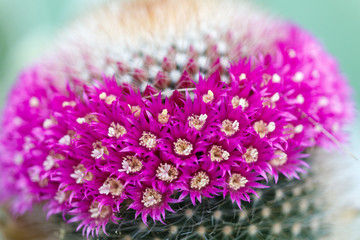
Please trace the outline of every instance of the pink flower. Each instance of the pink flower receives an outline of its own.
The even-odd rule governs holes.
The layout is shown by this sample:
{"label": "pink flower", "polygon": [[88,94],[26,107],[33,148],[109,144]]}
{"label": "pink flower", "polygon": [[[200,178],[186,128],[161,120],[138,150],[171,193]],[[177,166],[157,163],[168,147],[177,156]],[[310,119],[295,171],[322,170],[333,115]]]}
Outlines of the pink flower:
{"label": "pink flower", "polygon": [[232,168],[231,172],[227,173],[226,177],[226,181],[224,185],[224,189],[223,193],[224,199],[228,193],[230,195],[230,199],[238,204],[239,208],[241,208],[241,201],[245,201],[250,202],[250,198],[249,194],[253,194],[257,196],[257,194],[254,188],[263,188],[268,187],[257,182],[261,179],[256,172],[251,171],[244,165],[240,165],[242,166]]}
{"label": "pink flower", "polygon": [[201,161],[200,163],[195,165],[184,168],[183,175],[179,181],[183,182],[181,189],[182,190],[180,199],[184,198],[185,196],[189,195],[193,205],[196,205],[196,199],[201,203],[202,196],[205,197],[211,198],[219,194],[222,190],[220,189],[224,182],[224,180],[222,177],[222,172],[217,170],[211,162],[207,161]]}
{"label": "pink flower", "polygon": [[159,221],[164,223],[165,215],[165,211],[175,212],[168,204],[178,202],[178,200],[172,198],[169,196],[173,193],[163,185],[159,185],[158,187],[154,188],[152,186],[148,186],[144,185],[145,186],[134,188],[131,192],[131,199],[133,199],[133,203],[128,206],[136,211],[135,218],[141,214],[142,219],[145,224],[147,223],[147,216],[149,216],[155,221]]}

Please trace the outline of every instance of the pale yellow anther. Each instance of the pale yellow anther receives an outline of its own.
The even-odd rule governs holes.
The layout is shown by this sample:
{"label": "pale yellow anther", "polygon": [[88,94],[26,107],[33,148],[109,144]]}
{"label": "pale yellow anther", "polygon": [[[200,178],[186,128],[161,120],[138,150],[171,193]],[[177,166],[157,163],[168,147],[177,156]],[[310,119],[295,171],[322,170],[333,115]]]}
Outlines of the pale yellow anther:
{"label": "pale yellow anther", "polygon": [[140,115],[141,111],[141,107],[137,105],[135,106],[131,106],[129,103],[128,106],[133,114],[134,114],[134,116],[138,118]]}
{"label": "pale yellow anther", "polygon": [[229,152],[225,150],[220,146],[216,145],[213,145],[210,151],[210,157],[211,161],[222,162],[220,161],[228,160],[230,156]]}
{"label": "pale yellow anther", "polygon": [[197,172],[191,180],[190,182],[190,186],[193,190],[194,189],[200,190],[205,187],[209,184],[210,180],[209,176],[203,171],[199,171],[201,172]]}
{"label": "pale yellow anther", "polygon": [[161,163],[158,168],[157,167],[156,174],[157,178],[163,181],[171,182],[177,178],[178,176],[178,171],[175,167],[174,165],[166,163]]}
{"label": "pale yellow anther", "polygon": [[188,117],[189,125],[190,128],[193,128],[197,130],[197,131],[201,130],[204,125],[206,122],[208,116],[206,115],[208,114],[203,114],[199,115],[193,115]]}
{"label": "pale yellow anther", "polygon": [[170,116],[168,113],[168,110],[167,109],[163,109],[161,113],[158,116],[158,122],[162,124],[164,124],[168,123]]}
{"label": "pale yellow anther", "polygon": [[244,152],[243,157],[247,163],[250,163],[257,162],[258,158],[258,150],[255,148],[251,146],[247,148],[245,154]]}
{"label": "pale yellow anther", "polygon": [[287,161],[287,154],[284,152],[280,150],[276,150],[274,154],[274,157],[270,162],[271,165],[277,167],[284,165]]}
{"label": "pale yellow anther", "polygon": [[175,141],[174,144],[174,149],[175,153],[182,156],[186,156],[190,155],[193,149],[193,145],[189,142],[183,139],[177,139],[176,143]]}
{"label": "pale yellow anther", "polygon": [[245,80],[247,77],[245,73],[241,73],[239,77],[240,82],[241,80]]}
{"label": "pale yellow anther", "polygon": [[237,190],[245,186],[248,181],[245,177],[238,173],[233,173],[235,174],[231,174],[231,175],[228,182],[229,187],[234,190]]}
{"label": "pale yellow anther", "polygon": [[276,127],[274,122],[270,122],[267,124],[262,120],[255,122],[253,126],[254,130],[259,134],[260,138],[264,138],[267,134],[272,132],[274,131]]}
{"label": "pale yellow anther", "polygon": [[139,140],[139,145],[140,145],[147,148],[148,150],[152,150],[155,149],[158,143],[155,135],[149,132],[143,132],[141,138]]}
{"label": "pale yellow anther", "polygon": [[162,200],[162,195],[154,189],[148,188],[143,192],[142,200],[141,201],[144,205],[146,207],[152,207],[157,204],[161,202]]}
{"label": "pale yellow anther", "polygon": [[99,96],[100,99],[105,100],[105,99],[107,96],[108,95],[104,92],[102,92]]}
{"label": "pale yellow anther", "polygon": [[249,102],[244,98],[240,98],[239,96],[234,96],[231,101],[231,103],[234,109],[240,106],[242,107],[242,111],[243,110],[249,106]]}
{"label": "pale yellow anther", "polygon": [[108,136],[110,137],[114,137],[119,138],[126,134],[127,132],[127,131],[124,126],[121,125],[121,124],[112,122],[109,128],[108,129]]}
{"label": "pale yellow anther", "polygon": [[239,129],[239,122],[237,120],[233,121],[227,119],[222,122],[222,127],[221,131],[225,133],[227,136],[231,136],[235,134]]}
{"label": "pale yellow anther", "polygon": [[115,178],[111,177],[112,178],[107,178],[105,182],[103,184],[99,189],[99,193],[107,195],[110,194],[114,196],[120,196],[122,193],[124,189],[124,186],[121,181]]}
{"label": "pale yellow anther", "polygon": [[214,98],[214,93],[210,90],[208,90],[207,94],[204,94],[202,98],[202,100],[206,103],[207,103],[211,102]]}
{"label": "pale yellow anther", "polygon": [[276,73],[274,74],[273,74],[272,78],[272,82],[276,83],[280,83],[281,81],[281,77]]}

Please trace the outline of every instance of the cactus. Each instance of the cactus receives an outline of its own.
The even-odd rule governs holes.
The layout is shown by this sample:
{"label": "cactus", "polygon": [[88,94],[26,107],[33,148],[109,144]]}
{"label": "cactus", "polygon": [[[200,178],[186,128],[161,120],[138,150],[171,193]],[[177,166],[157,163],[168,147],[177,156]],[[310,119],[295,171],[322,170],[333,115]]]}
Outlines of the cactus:
{"label": "cactus", "polygon": [[[140,220],[134,220],[134,211],[123,210],[119,215],[121,219],[115,223],[109,223],[106,230],[109,235],[101,234],[93,239],[101,240],[127,239],[319,239],[329,234],[330,225],[323,217],[323,205],[326,201],[321,202],[316,193],[317,184],[311,181],[311,176],[307,175],[305,180],[295,180],[289,181],[284,178],[280,178],[280,183],[275,184],[272,179],[271,187],[258,192],[260,198],[254,198],[251,202],[243,204],[241,210],[228,199],[220,197],[210,199],[198,206],[193,206],[189,198],[174,207],[176,213],[167,214],[166,224],[158,223],[150,223],[148,227]],[[75,225],[61,232],[61,239],[82,239],[81,234],[75,232]]]}
{"label": "cactus", "polygon": [[[3,123],[0,165],[3,170],[0,195],[9,202],[13,213],[22,214],[40,202],[44,203],[47,215],[61,214],[69,225],[63,225],[56,236],[61,239],[92,238],[99,239],[287,239],[317,239],[327,233],[327,224],[321,216],[321,204],[312,204],[318,198],[312,172],[305,174],[311,165],[304,160],[310,155],[307,151],[313,147],[328,147],[345,137],[341,128],[352,118],[352,104],[349,98],[349,87],[339,72],[334,61],[309,34],[294,25],[274,19],[244,3],[187,0],[182,2],[153,0],[118,3],[110,3],[73,26],[61,37],[55,50],[20,75],[19,82],[10,94]],[[82,233],[76,234],[72,226],[78,230],[82,228]]]}

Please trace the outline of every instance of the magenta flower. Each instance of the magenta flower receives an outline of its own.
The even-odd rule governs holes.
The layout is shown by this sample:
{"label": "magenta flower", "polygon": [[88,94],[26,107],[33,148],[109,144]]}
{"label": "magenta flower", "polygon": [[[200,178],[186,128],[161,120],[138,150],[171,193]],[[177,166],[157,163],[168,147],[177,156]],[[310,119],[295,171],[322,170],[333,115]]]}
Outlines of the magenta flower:
{"label": "magenta flower", "polygon": [[226,180],[224,184],[224,189],[223,193],[224,199],[228,193],[232,202],[236,202],[241,210],[241,201],[245,201],[250,202],[250,194],[254,194],[254,195],[258,196],[254,188],[266,188],[267,186],[256,182],[261,179],[256,172],[251,172],[245,165],[241,165],[238,167],[234,167],[230,172],[226,174]]}
{"label": "magenta flower", "polygon": [[208,79],[204,79],[200,74],[199,79],[199,81],[194,91],[198,98],[202,100],[205,103],[211,106],[214,106],[224,95],[223,87],[225,82],[221,82],[221,78],[220,73],[216,71],[217,72],[212,73]]}
{"label": "magenta flower", "polygon": [[275,178],[275,182],[277,182],[279,174],[280,173],[290,179],[295,178],[300,179],[298,173],[305,173],[304,167],[308,168],[310,167],[306,162],[300,159],[308,157],[308,154],[304,154],[298,149],[289,147],[288,149],[279,148],[274,152],[273,156],[269,162],[272,168],[272,174]]}
{"label": "magenta flower", "polygon": [[212,108],[196,95],[195,95],[193,99],[190,96],[188,92],[186,94],[186,98],[184,106],[182,107],[179,106],[176,110],[177,118],[178,116],[179,121],[185,125],[186,129],[197,133],[204,137],[209,137],[213,135],[215,130],[217,117],[216,116],[216,110]]}
{"label": "magenta flower", "polygon": [[140,113],[138,121],[134,122],[134,128],[132,132],[128,135],[129,141],[128,139],[129,145],[123,150],[128,150],[133,151],[142,155],[145,157],[151,155],[161,147],[163,140],[161,137],[164,134],[161,129],[161,124],[154,119],[150,116],[145,116],[145,113]]}
{"label": "magenta flower", "polygon": [[173,159],[174,163],[186,166],[187,164],[191,164],[197,160],[197,156],[196,154],[204,151],[207,143],[198,138],[196,132],[191,131],[189,127],[186,127],[182,124],[178,123],[178,124],[173,125],[169,132],[164,139],[164,144],[162,150],[169,154],[169,157]]}
{"label": "magenta flower", "polygon": [[105,234],[106,232],[105,227],[109,220],[114,221],[117,219],[114,215],[112,210],[110,206],[104,205],[96,201],[86,200],[81,200],[83,201],[73,203],[72,205],[73,209],[69,211],[69,215],[75,215],[67,222],[76,222],[80,221],[77,230],[81,229],[83,226],[83,235],[90,236],[90,233],[94,237],[95,234],[98,235],[101,228]]}
{"label": "magenta flower", "polygon": [[154,157],[147,162],[145,166],[146,172],[142,173],[145,175],[144,180],[146,182],[151,183],[152,187],[155,188],[162,184],[163,188],[167,188],[172,191],[180,189],[181,183],[179,180],[182,174],[182,166],[180,168],[181,162],[177,161],[169,154],[164,152],[160,154],[159,158]]}
{"label": "magenta flower", "polygon": [[227,173],[225,172],[230,172],[232,168],[237,166],[242,160],[242,154],[237,150],[239,142],[237,140],[229,142],[224,139],[220,141],[219,137],[214,137],[209,139],[207,148],[204,155],[207,156],[200,160],[202,161],[211,162],[215,169],[219,169],[218,171],[222,173],[222,177]]}
{"label": "magenta flower", "polygon": [[183,170],[183,175],[179,181],[183,182],[181,189],[182,190],[180,199],[184,198],[185,196],[189,195],[193,205],[196,205],[196,198],[201,204],[202,196],[205,197],[211,198],[219,194],[223,185],[224,179],[220,177],[222,177],[222,171],[218,171],[210,161],[205,160],[193,166],[189,166]]}
{"label": "magenta flower", "polygon": [[147,223],[147,216],[149,216],[155,221],[159,221],[164,223],[165,215],[165,211],[175,212],[169,205],[169,203],[174,203],[179,201],[170,197],[172,192],[164,186],[160,185],[156,188],[149,186],[143,186],[132,189],[131,194],[131,199],[133,199],[133,203],[129,205],[129,208],[136,210],[135,218],[141,214],[142,219],[145,224]]}

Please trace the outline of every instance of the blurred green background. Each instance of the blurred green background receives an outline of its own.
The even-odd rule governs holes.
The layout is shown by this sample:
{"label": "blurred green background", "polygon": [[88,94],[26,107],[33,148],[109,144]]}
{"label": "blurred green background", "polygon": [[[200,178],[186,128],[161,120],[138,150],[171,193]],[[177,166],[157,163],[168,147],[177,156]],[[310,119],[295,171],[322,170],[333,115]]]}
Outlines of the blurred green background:
{"label": "blurred green background", "polygon": [[[100,0],[63,0],[59,1],[51,0],[0,0],[0,105],[3,104],[7,92],[16,77],[17,73],[27,64],[42,54],[56,34],[59,29],[80,13],[87,10],[93,4]],[[341,68],[355,90],[356,100],[360,104],[360,70],[358,57],[360,56],[360,0],[304,0],[300,1],[280,0],[252,0],[275,14],[295,22],[312,32],[338,60]]]}

